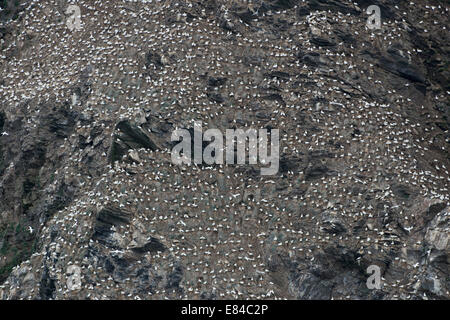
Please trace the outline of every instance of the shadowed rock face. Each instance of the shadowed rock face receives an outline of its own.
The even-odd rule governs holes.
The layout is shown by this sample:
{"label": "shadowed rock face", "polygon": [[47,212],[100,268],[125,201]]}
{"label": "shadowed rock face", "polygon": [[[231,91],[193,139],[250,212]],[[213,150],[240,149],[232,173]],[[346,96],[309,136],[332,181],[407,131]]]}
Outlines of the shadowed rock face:
{"label": "shadowed rock face", "polygon": [[[43,1],[6,2],[9,10],[0,13],[0,299],[449,299],[449,140],[449,61],[448,2],[434,1],[355,0],[155,1],[148,3],[113,0],[81,5],[83,29],[70,31],[67,27],[66,3]],[[201,121],[204,129],[280,129],[279,171],[273,176],[260,176],[261,165],[173,165],[171,158],[171,133],[177,128],[185,128],[194,136],[193,121]],[[366,8],[377,4],[381,11],[382,29],[368,30]],[[367,287],[368,267],[380,267],[382,288],[373,290]],[[68,288],[69,266],[80,266],[82,281],[80,290]],[[210,143],[203,141],[202,152]]]}
{"label": "shadowed rock face", "polygon": [[40,289],[39,293],[41,299],[46,300],[53,299],[54,297],[54,292],[56,288],[55,285],[55,279],[50,278],[48,269],[44,269],[40,284]]}
{"label": "shadowed rock face", "polygon": [[[0,22],[4,22],[10,20],[14,20],[18,19],[19,13],[23,10],[25,6],[27,1],[25,0],[2,0],[0,3]],[[2,38],[7,34],[6,29],[4,32],[0,31],[1,38]]]}
{"label": "shadowed rock face", "polygon": [[152,150],[156,150],[157,146],[144,131],[135,124],[133,124],[125,120],[120,122],[116,126],[116,132],[110,151],[110,158],[112,163],[118,160],[121,160],[124,155],[126,155],[128,150],[133,149],[146,148]]}
{"label": "shadowed rock face", "polygon": [[127,213],[116,208],[103,208],[98,214],[96,219],[96,223],[94,227],[94,233],[92,239],[99,241],[101,243],[114,247],[115,245],[114,240],[110,238],[113,232],[112,228],[118,228],[121,226],[128,225],[130,222],[130,213]]}
{"label": "shadowed rock face", "polygon": [[151,238],[149,242],[148,241],[145,245],[138,247],[132,248],[133,251],[139,254],[142,254],[148,252],[156,252],[160,251],[161,252],[165,250],[165,249],[164,245],[160,243],[158,239],[154,238]]}

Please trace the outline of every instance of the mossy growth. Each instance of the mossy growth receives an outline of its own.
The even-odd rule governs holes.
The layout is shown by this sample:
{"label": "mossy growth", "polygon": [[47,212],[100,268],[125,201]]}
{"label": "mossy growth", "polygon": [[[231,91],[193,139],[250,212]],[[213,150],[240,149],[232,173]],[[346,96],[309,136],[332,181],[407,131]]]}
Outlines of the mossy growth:
{"label": "mossy growth", "polygon": [[0,225],[0,257],[5,258],[0,261],[0,283],[4,282],[15,266],[19,265],[22,261],[26,259],[35,251],[37,246],[35,237],[27,229],[25,225],[19,222],[20,223],[11,223]]}

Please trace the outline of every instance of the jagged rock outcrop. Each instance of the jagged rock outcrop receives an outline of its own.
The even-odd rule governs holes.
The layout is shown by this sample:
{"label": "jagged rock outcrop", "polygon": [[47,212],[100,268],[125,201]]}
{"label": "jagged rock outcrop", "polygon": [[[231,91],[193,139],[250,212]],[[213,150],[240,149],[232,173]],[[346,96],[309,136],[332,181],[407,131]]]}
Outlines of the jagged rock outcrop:
{"label": "jagged rock outcrop", "polygon": [[[51,0],[31,0],[0,14],[0,299],[450,299],[449,266],[449,63],[448,2],[431,0],[413,3],[389,0],[221,1],[80,1],[82,29],[69,29],[65,4]],[[174,165],[171,160],[171,132],[184,127],[193,135],[194,121],[201,121],[204,129],[280,129],[279,171],[273,176],[260,176],[259,165]],[[374,4],[380,6],[382,26],[379,30],[368,29],[366,8]],[[370,289],[367,284],[369,266],[381,268],[380,289]]]}

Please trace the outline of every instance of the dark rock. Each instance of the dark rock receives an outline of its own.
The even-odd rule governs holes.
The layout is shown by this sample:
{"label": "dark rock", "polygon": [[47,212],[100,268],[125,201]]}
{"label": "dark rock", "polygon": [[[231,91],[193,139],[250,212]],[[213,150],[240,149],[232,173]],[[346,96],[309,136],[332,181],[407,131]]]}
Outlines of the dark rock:
{"label": "dark rock", "polygon": [[337,45],[332,41],[329,39],[327,39],[322,37],[314,36],[316,37],[312,37],[311,42],[312,43],[319,46],[324,47],[329,47]]}
{"label": "dark rock", "polygon": [[113,163],[118,160],[122,159],[123,155],[127,154],[127,150],[134,149],[144,148],[152,150],[157,150],[158,146],[154,143],[146,132],[142,129],[136,125],[126,120],[123,120],[116,125],[116,131],[114,135],[113,142],[110,149],[109,156],[110,162]]}
{"label": "dark rock", "polygon": [[125,211],[116,208],[110,207],[105,208],[101,209],[97,215],[96,222],[94,228],[94,232],[92,236],[92,240],[96,240],[105,245],[113,247],[116,247],[116,243],[110,237],[113,232],[110,227],[118,227],[124,225],[126,225],[130,223],[131,214]]}
{"label": "dark rock", "polygon": [[275,72],[266,73],[265,72],[264,77],[271,78],[276,78],[280,80],[289,79],[290,76],[289,73],[278,71],[273,71]]}
{"label": "dark rock", "polygon": [[104,267],[106,272],[110,273],[111,275],[114,272],[115,268],[114,264],[112,263],[110,259],[105,259]]}
{"label": "dark rock", "polygon": [[352,36],[350,32],[345,31],[341,29],[337,29],[334,31],[337,36],[343,41],[348,44],[355,44],[356,42],[355,38]]}
{"label": "dark rock", "polygon": [[394,194],[398,197],[406,200],[414,198],[416,195],[416,193],[409,187],[405,185],[397,184],[396,184],[391,187]]}
{"label": "dark rock", "polygon": [[304,53],[300,51],[297,55],[297,56],[301,62],[307,65],[307,66],[316,67],[323,64],[322,60],[320,58],[320,54],[315,52],[312,52]]}
{"label": "dark rock", "polygon": [[222,96],[221,94],[212,92],[208,92],[207,95],[210,100],[217,103],[223,103],[225,100]]}
{"label": "dark rock", "polygon": [[54,293],[56,289],[55,283],[55,279],[53,279],[50,277],[48,268],[45,266],[43,271],[39,289],[40,298],[43,300],[48,300],[53,298]]}
{"label": "dark rock", "polygon": [[3,127],[5,123],[6,119],[6,117],[4,113],[2,112],[0,112],[0,130],[3,130]]}
{"label": "dark rock", "polygon": [[322,225],[320,228],[321,230],[331,234],[338,234],[343,233],[347,231],[342,221],[336,217],[333,216],[327,213],[324,213],[322,219]]}
{"label": "dark rock", "polygon": [[181,266],[179,265],[178,265],[174,267],[172,272],[168,275],[167,279],[167,283],[166,288],[169,289],[174,289],[179,288],[180,283],[183,278],[183,270]]}
{"label": "dark rock", "polygon": [[248,9],[245,10],[237,12],[235,12],[235,15],[239,17],[243,22],[247,24],[251,24],[252,20],[256,18],[252,11],[251,11]]}
{"label": "dark rock", "polygon": [[114,226],[129,224],[131,214],[122,210],[116,209],[118,208],[106,207],[108,208],[103,208],[98,214],[97,218],[97,222],[100,223],[109,225]]}
{"label": "dark rock", "polygon": [[145,64],[148,69],[152,65],[159,68],[163,66],[163,65],[160,54],[156,52],[151,52],[151,51],[147,53],[145,59]]}
{"label": "dark rock", "polygon": [[334,12],[340,12],[344,14],[358,15],[361,12],[359,12],[354,8],[346,3],[342,3],[341,1],[327,0],[308,0],[307,3],[309,12],[318,10],[319,11],[326,11],[330,10]]}
{"label": "dark rock", "polygon": [[387,71],[398,75],[406,79],[414,82],[425,83],[425,78],[421,72],[417,68],[412,65],[410,65],[406,59],[402,57],[398,56],[389,58],[385,56],[380,58],[378,62],[378,66],[379,66]]}
{"label": "dark rock", "polygon": [[51,132],[55,134],[59,138],[64,138],[68,137],[72,130],[75,124],[75,120],[77,116],[76,114],[68,110],[67,105],[63,107],[53,108],[53,111],[43,118],[43,126],[47,128]]}
{"label": "dark rock", "polygon": [[162,252],[166,249],[164,245],[157,239],[153,237],[151,237],[150,241],[149,241],[144,245],[139,247],[135,247],[131,250],[139,254],[143,254],[147,252],[153,252],[151,253],[158,252]]}
{"label": "dark rock", "polygon": [[280,160],[279,165],[279,172],[281,173],[285,173],[289,171],[301,170],[302,168],[306,166],[306,164],[302,163],[302,159],[300,158],[294,158],[283,155]]}
{"label": "dark rock", "polygon": [[329,171],[329,168],[324,165],[320,164],[315,164],[317,165],[313,165],[305,170],[305,179],[308,180],[316,179],[327,175]]}
{"label": "dark rock", "polygon": [[429,217],[431,221],[431,219],[433,219],[436,214],[440,212],[447,207],[445,203],[435,203],[430,206],[427,212],[427,217]]}
{"label": "dark rock", "polygon": [[215,78],[214,77],[210,77],[208,80],[208,86],[214,87],[218,87],[224,85],[226,83],[227,79],[223,77],[219,77]]}
{"label": "dark rock", "polygon": [[329,281],[321,279],[309,273],[305,273],[307,274],[303,274],[295,280],[300,284],[296,289],[297,299],[318,300],[329,300],[331,297],[332,289],[332,285]]}
{"label": "dark rock", "polygon": [[297,1],[295,0],[276,0],[274,1],[270,1],[270,8],[273,10],[284,10],[293,8],[297,3]]}

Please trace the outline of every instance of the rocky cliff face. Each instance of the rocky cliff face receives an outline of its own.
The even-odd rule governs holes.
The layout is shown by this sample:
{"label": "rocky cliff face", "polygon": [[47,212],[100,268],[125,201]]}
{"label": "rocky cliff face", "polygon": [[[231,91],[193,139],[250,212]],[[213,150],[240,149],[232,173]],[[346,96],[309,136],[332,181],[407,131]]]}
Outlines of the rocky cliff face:
{"label": "rocky cliff face", "polygon": [[[81,12],[81,29],[69,28],[66,0],[3,2],[0,32],[0,297],[4,299],[226,299],[446,299],[450,298],[449,237],[449,7],[449,1],[342,0],[202,1],[75,1]],[[176,128],[193,129],[193,121],[202,121],[204,129],[257,128],[280,129],[280,168],[276,176],[261,176],[257,165],[176,166],[171,163],[171,132]],[[366,9],[371,4],[380,6],[382,27],[376,30],[368,29]],[[381,288],[369,290],[367,268],[373,264],[381,269]]]}

